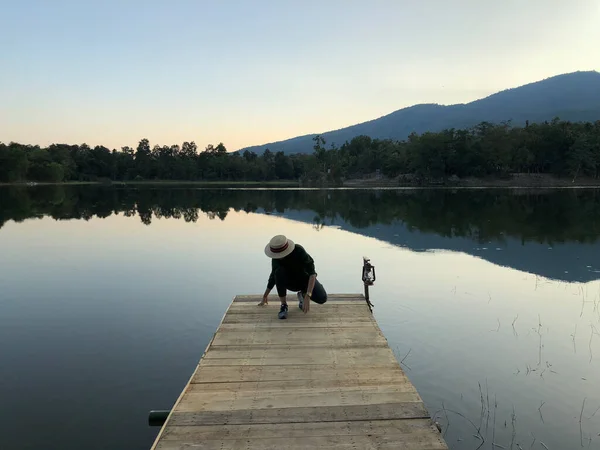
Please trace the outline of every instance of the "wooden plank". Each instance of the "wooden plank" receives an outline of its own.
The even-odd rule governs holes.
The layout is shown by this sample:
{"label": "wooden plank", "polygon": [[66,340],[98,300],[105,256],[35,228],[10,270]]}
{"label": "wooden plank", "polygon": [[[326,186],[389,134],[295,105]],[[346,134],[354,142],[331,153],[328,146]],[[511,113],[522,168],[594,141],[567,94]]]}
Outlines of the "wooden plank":
{"label": "wooden plank", "polygon": [[448,449],[439,439],[430,434],[403,436],[353,436],[349,438],[341,436],[334,436],[291,438],[285,437],[266,439],[215,440],[202,443],[191,443],[184,441],[165,440],[160,443],[157,450],[260,450],[311,450],[321,448],[327,448],[333,450],[430,450]]}
{"label": "wooden plank", "polygon": [[[311,309],[313,305],[318,308],[322,308],[328,306],[356,306],[361,307],[363,306],[368,309],[368,307],[364,298],[345,298],[343,299],[338,299],[328,300],[323,304],[317,303],[311,300]],[[255,301],[236,302],[232,305],[237,309],[243,309],[241,308],[251,309],[254,307],[262,308],[267,307],[275,307],[278,309],[280,306],[280,302],[278,297],[273,298],[269,296],[269,301],[267,305],[260,305],[259,302],[263,299],[255,299]],[[287,296],[287,302],[289,306],[298,306],[298,300],[296,296]]]}
{"label": "wooden plank", "polygon": [[229,365],[239,366],[254,365],[275,366],[336,364],[342,366],[360,366],[377,365],[395,362],[397,361],[392,351],[387,346],[377,347],[321,348],[277,346],[263,349],[252,348],[246,349],[242,347],[222,348],[211,348],[204,358],[203,364],[208,366]]}
{"label": "wooden plank", "polygon": [[[370,313],[365,302],[336,302],[321,304],[311,302],[310,312],[326,312],[331,315],[334,312],[340,312],[346,314],[351,313],[355,313],[365,314],[365,309],[367,313]],[[259,306],[258,304],[244,303],[233,303],[229,309],[228,314],[242,313],[246,314],[250,312],[255,313],[265,313],[270,314],[279,312],[280,303],[273,301],[266,305]],[[297,299],[292,299],[288,304],[290,311],[297,310],[304,314],[299,308]]]}
{"label": "wooden plank", "polygon": [[266,330],[239,331],[235,330],[219,331],[212,344],[216,346],[245,346],[279,344],[294,345],[301,345],[322,344],[326,346],[356,345],[367,344],[387,344],[386,340],[377,329],[367,329],[357,330],[353,328],[323,328],[310,329],[300,328],[289,329],[283,328],[277,328]]}
{"label": "wooden plank", "polygon": [[[367,318],[361,306],[347,306],[347,309],[340,309],[333,305],[329,305],[329,309],[324,306],[315,307],[311,307],[310,312],[306,314],[296,306],[289,308],[287,318],[288,319],[296,317],[301,318],[307,322],[316,318],[324,317],[329,319],[342,320],[348,319]],[[228,315],[233,316],[241,315],[262,316],[269,317],[278,319],[279,308],[265,307],[254,307],[249,311],[238,310],[233,311]]]}
{"label": "wooden plank", "polygon": [[[207,448],[238,448],[243,449],[250,448],[265,449],[279,444],[283,448],[316,448],[323,444],[333,444],[330,440],[319,441],[319,438],[335,437],[334,450],[349,443],[353,445],[361,444],[360,448],[384,448],[387,443],[394,445],[386,448],[428,449],[446,449],[437,431],[428,419],[412,419],[408,420],[347,421],[337,422],[285,423],[276,424],[179,426],[170,427],[164,435],[165,447],[175,449],[184,448],[192,442],[202,443]],[[283,435],[286,439],[285,443],[279,441]],[[371,438],[366,442],[360,442],[365,437]]]}
{"label": "wooden plank", "polygon": [[243,323],[225,323],[220,326],[220,331],[235,331],[248,330],[248,331],[264,329],[285,328],[285,329],[302,328],[310,329],[317,328],[350,328],[357,329],[365,327],[371,329],[379,329],[373,321],[357,320],[347,319],[349,320],[337,320],[333,319],[331,320],[318,322],[303,320],[281,320],[259,321],[252,323],[245,322]]}
{"label": "wooden plank", "polygon": [[[364,294],[328,294],[327,302],[348,301],[360,301],[365,302]],[[262,295],[239,295],[234,298],[234,303],[250,303],[254,302],[259,303],[262,299]],[[269,301],[273,300],[274,301],[278,302],[278,297],[275,295],[269,295]],[[288,293],[288,299],[293,298],[295,294],[291,293]]]}
{"label": "wooden plank", "polygon": [[[328,299],[326,303],[321,306],[330,305],[347,305],[352,306],[357,305],[362,306],[364,305],[368,310],[368,307],[364,298],[356,298],[346,297],[348,298],[332,299]],[[320,305],[314,302],[311,302],[311,306],[314,305]]]}
{"label": "wooden plank", "polygon": [[211,425],[243,424],[264,424],[326,422],[408,419],[429,419],[428,414],[422,402],[408,402],[404,403],[396,403],[342,406],[317,407],[277,408],[219,411],[185,412],[172,412],[171,425],[176,426]]}
{"label": "wooden plank", "polygon": [[351,379],[335,380],[321,380],[317,379],[307,380],[294,380],[259,382],[218,383],[191,383],[187,388],[186,395],[215,396],[226,399],[232,392],[236,398],[250,397],[255,398],[266,397],[264,398],[288,397],[306,392],[323,393],[343,393],[359,392],[370,393],[415,393],[417,389],[405,378],[401,380],[380,381],[365,379],[359,381]]}
{"label": "wooden plank", "polygon": [[416,419],[412,420],[403,420],[324,422],[256,425],[191,426],[173,427],[165,434],[164,449],[187,449],[190,442],[199,442],[194,448],[219,449],[312,449],[324,446],[334,449],[409,449],[434,450],[447,449],[438,432],[434,429],[429,420]]}
{"label": "wooden plank", "polygon": [[287,396],[285,390],[277,392],[271,391],[237,392],[231,393],[223,392],[209,393],[205,392],[197,393],[192,388],[199,385],[191,385],[182,399],[175,409],[176,412],[215,411],[227,411],[253,409],[319,407],[365,405],[380,405],[389,403],[422,402],[417,392],[403,392],[400,387],[363,388],[343,389],[339,388],[323,389],[311,389],[292,391]]}
{"label": "wooden plank", "polygon": [[382,362],[380,357],[372,355],[362,358],[358,358],[346,355],[333,358],[329,358],[314,356],[307,356],[300,358],[294,357],[270,358],[240,358],[228,359],[224,358],[206,359],[204,364],[211,367],[218,366],[253,366],[257,365],[266,366],[284,366],[300,364],[311,365],[318,365],[334,363],[340,366],[355,366],[358,364],[363,364],[367,365],[378,364]]}
{"label": "wooden plank", "polygon": [[[348,318],[365,317],[365,312],[362,305],[329,305],[325,306],[321,305],[315,306],[311,306],[310,312],[306,314],[295,305],[288,309],[288,319],[295,316],[303,318],[308,321],[316,317],[326,317],[332,319],[342,320]],[[239,309],[229,312],[229,316],[241,315],[266,316],[278,318],[279,309],[271,306],[262,307],[254,306],[250,309]]]}
{"label": "wooden plank", "polygon": [[[302,320],[309,321],[316,319],[323,318],[341,320],[351,319],[355,320],[359,318],[367,319],[362,307],[352,306],[347,307],[352,309],[335,309],[335,305],[330,305],[330,309],[325,309],[324,305],[317,308],[311,308],[310,312],[306,314],[295,306],[289,309],[287,319],[288,320],[297,318]],[[231,317],[240,316],[255,318],[266,317],[279,320],[278,317],[279,307],[276,311],[274,308],[257,307],[250,311],[233,311],[227,316]],[[353,310],[355,308],[361,308]],[[245,322],[249,322],[247,319]]]}
{"label": "wooden plank", "polygon": [[[242,330],[230,329],[227,331],[219,330],[216,337],[239,336],[271,336],[278,337],[287,335],[290,336],[298,336],[298,341],[310,335],[314,335],[334,337],[346,337],[358,335],[371,335],[374,337],[383,337],[381,331],[371,323],[373,326],[369,329],[355,329],[351,327],[318,327],[318,329],[308,329],[301,327],[297,327],[294,329],[290,329],[285,326],[280,325],[266,329],[255,328],[254,330]],[[284,322],[283,319],[278,322]]]}
{"label": "wooden plank", "polygon": [[335,360],[337,358],[351,357],[359,360],[371,356],[381,359],[382,364],[392,363],[396,361],[395,356],[387,344],[381,343],[365,343],[364,345],[348,346],[328,346],[322,345],[318,347],[303,345],[292,345],[292,344],[276,346],[256,346],[252,347],[244,346],[218,346],[212,345],[204,357],[205,360],[212,359],[239,359],[243,358],[258,359],[270,359],[290,357],[291,358],[296,357],[300,359],[307,357],[317,358],[322,359],[331,358],[331,361],[319,364],[338,364]]}
{"label": "wooden plank", "polygon": [[[342,306],[363,307],[368,308],[364,299],[360,299],[352,300],[349,296],[348,298],[328,300],[323,304],[317,303],[311,300],[311,306],[319,307],[323,308],[327,306],[334,306],[338,307]],[[263,299],[254,299],[258,302],[235,302],[231,304],[230,310],[251,309],[255,307],[257,308],[274,307],[278,308],[280,305],[280,301],[278,297],[269,297],[269,301],[267,305],[259,305],[259,302]],[[287,299],[288,304],[298,304],[298,299],[296,295],[288,296]]]}
{"label": "wooden plank", "polygon": [[309,342],[307,343],[290,340],[291,341],[282,341],[278,343],[260,344],[253,344],[245,345],[241,343],[233,345],[212,345],[211,349],[216,350],[223,350],[230,349],[234,347],[240,350],[247,349],[259,349],[267,344],[273,350],[282,348],[287,350],[288,353],[293,352],[299,348],[312,349],[321,349],[325,348],[330,349],[351,349],[383,347],[387,347],[387,342],[382,340],[371,342],[340,342],[342,341],[324,343],[322,342]]}
{"label": "wooden plank", "polygon": [[363,378],[359,379],[349,377],[337,379],[332,378],[324,379],[319,378],[305,379],[271,380],[267,381],[219,382],[192,382],[188,388],[188,393],[193,392],[197,393],[204,392],[233,392],[239,395],[244,395],[245,391],[254,393],[266,391],[273,392],[275,396],[279,392],[285,392],[286,395],[306,390],[318,390],[345,389],[368,390],[369,388],[394,387],[406,392],[415,392],[415,389],[405,376],[397,376]]}
{"label": "wooden plank", "polygon": [[230,315],[226,316],[223,322],[227,324],[236,323],[271,323],[275,322],[280,323],[328,323],[332,326],[341,321],[348,322],[361,322],[374,323],[373,317],[358,315],[345,315],[342,317],[334,317],[324,314],[313,314],[312,310],[306,315],[298,310],[298,312],[294,311],[289,313],[287,320],[281,320],[277,317],[277,313],[269,314],[254,314],[254,313]]}
{"label": "wooden plank", "polygon": [[270,366],[221,366],[215,367],[200,365],[194,375],[191,383],[217,383],[251,381],[316,380],[341,380],[350,378],[358,381],[363,380],[375,380],[379,381],[398,380],[404,382],[406,376],[397,363],[393,362],[385,365],[363,367],[359,366],[351,367],[342,367],[338,365],[308,365]]}
{"label": "wooden plank", "polygon": [[171,426],[165,433],[162,439],[171,440],[191,441],[204,442],[210,440],[252,439],[260,439],[277,438],[283,435],[290,438],[328,436],[360,436],[370,434],[380,436],[394,436],[412,434],[430,433],[433,425],[429,419],[413,419],[409,420],[390,420],[356,421],[296,423],[266,424],[222,425],[182,426]]}

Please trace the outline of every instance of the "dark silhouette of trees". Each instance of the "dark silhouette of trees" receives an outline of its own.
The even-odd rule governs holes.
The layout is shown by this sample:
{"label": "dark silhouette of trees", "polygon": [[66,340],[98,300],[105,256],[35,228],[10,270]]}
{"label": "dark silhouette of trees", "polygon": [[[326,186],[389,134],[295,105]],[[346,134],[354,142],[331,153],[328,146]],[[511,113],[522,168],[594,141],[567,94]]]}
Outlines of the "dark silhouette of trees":
{"label": "dark silhouette of trees", "polygon": [[404,141],[372,139],[367,136],[358,136],[337,147],[332,143],[328,148],[323,136],[314,137],[314,154],[287,155],[276,149],[266,149],[261,156],[249,151],[229,153],[223,144],[209,145],[201,152],[194,142],[185,142],[181,145],[150,146],[148,139],[142,139],[135,150],[125,146],[119,151],[100,146],[54,144],[46,148],[15,143],[0,144],[0,182],[39,181],[49,182],[82,181],[178,180],[185,181],[253,181],[296,180],[337,182],[378,172],[390,178],[408,174],[417,182],[427,182],[455,177],[508,177],[512,173],[550,174],[561,177],[600,177],[600,122],[570,122],[557,119],[550,122],[528,124],[524,127],[514,127],[508,122],[497,124],[483,122],[470,129],[449,129],[434,133],[412,134]]}

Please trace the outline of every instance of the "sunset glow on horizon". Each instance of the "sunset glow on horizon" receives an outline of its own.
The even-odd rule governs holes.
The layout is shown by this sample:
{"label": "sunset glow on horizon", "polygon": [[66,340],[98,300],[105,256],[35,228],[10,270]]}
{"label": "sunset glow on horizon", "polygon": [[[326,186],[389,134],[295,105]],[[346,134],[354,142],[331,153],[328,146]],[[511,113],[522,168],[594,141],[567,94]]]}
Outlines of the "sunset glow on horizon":
{"label": "sunset glow on horizon", "polygon": [[0,93],[0,141],[43,145],[61,143],[135,147],[142,137],[161,145],[195,141],[200,149],[222,141],[229,150],[337,129],[376,118],[396,110],[419,103],[455,104],[472,101],[506,89],[577,70],[600,70],[600,8],[594,0],[479,2],[473,0],[412,2],[406,1],[310,1],[295,4],[262,0],[254,2],[210,2],[108,1],[100,2],[22,0],[2,5]]}

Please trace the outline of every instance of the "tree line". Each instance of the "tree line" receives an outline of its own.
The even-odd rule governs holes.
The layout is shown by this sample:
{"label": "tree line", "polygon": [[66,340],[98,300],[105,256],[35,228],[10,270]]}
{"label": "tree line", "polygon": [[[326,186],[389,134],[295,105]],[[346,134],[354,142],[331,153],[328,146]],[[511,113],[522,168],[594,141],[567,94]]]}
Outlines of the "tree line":
{"label": "tree line", "polygon": [[325,141],[318,135],[315,139],[315,156],[323,166],[331,168],[334,177],[342,178],[373,173],[378,169],[386,176],[410,175],[418,181],[444,180],[453,177],[506,177],[513,173],[550,174],[561,177],[571,177],[586,176],[596,178],[600,177],[600,120],[594,123],[561,121],[557,118],[550,122],[528,124],[523,127],[513,126],[509,121],[498,124],[483,122],[474,127],[466,129],[447,129],[440,132],[427,132],[420,135],[413,133],[404,141],[379,140],[363,136],[357,137],[337,148],[333,146],[327,150]]}
{"label": "tree line", "polygon": [[154,220],[167,218],[195,222],[204,214],[211,219],[225,220],[232,211],[240,212],[284,215],[290,211],[310,211],[314,213],[311,223],[317,229],[342,222],[359,230],[380,224],[405,225],[408,229],[448,237],[462,237],[485,245],[492,240],[500,242],[511,236],[524,242],[555,243],[574,241],[579,242],[597,242],[600,237],[600,191],[593,190],[518,191],[514,193],[503,190],[406,190],[400,191],[344,190],[229,190],[180,188],[166,189],[97,186],[57,185],[40,187],[13,186],[0,188],[0,228],[9,220],[19,222],[29,219],[47,216],[58,220],[104,218],[115,215],[137,218],[148,226]]}
{"label": "tree line", "polygon": [[119,151],[102,146],[53,144],[46,148],[16,143],[0,144],[0,182],[38,181],[43,182],[88,181],[174,180],[179,181],[248,181],[297,180],[306,170],[306,163],[313,159],[310,155],[285,156],[282,151],[274,153],[267,150],[260,156],[253,152],[229,153],[222,143],[215,146],[209,145],[200,152],[195,142],[185,142],[181,145],[162,146],[156,145],[152,147],[147,139],[142,139],[135,150],[130,147],[124,147]]}
{"label": "tree line", "polygon": [[322,136],[315,136],[312,154],[287,155],[280,151],[266,150],[260,155],[250,151],[228,152],[223,144],[209,145],[200,152],[195,142],[185,142],[181,145],[151,147],[148,139],[142,139],[136,149],[124,147],[119,151],[102,146],[53,144],[46,148],[15,143],[0,144],[0,182],[39,181],[55,182],[72,181],[121,181],[144,180],[219,181],[251,181],[296,180],[311,182],[324,181],[338,183],[346,179],[366,176],[378,172],[388,177],[404,177],[417,183],[463,177],[508,177],[512,173],[550,174],[561,177],[600,177],[600,123],[562,121],[557,118],[550,122],[514,126],[509,122],[498,124],[483,122],[473,128],[444,130],[439,132],[413,133],[406,140],[396,141],[359,136],[338,146],[334,143],[327,143]]}

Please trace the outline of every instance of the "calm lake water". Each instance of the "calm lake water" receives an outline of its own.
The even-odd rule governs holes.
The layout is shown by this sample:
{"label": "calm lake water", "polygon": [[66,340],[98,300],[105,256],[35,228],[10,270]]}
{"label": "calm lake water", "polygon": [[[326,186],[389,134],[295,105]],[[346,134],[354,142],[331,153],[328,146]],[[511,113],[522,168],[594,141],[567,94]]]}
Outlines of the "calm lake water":
{"label": "calm lake water", "polygon": [[[149,449],[159,429],[147,427],[147,411],[170,408],[184,386],[232,298],[237,294],[261,294],[271,267],[262,250],[272,235],[283,233],[305,246],[315,260],[319,277],[330,293],[362,292],[359,274],[363,254],[371,258],[379,277],[372,292],[376,320],[429,409],[438,419],[451,449],[529,448],[550,449],[600,448],[600,190],[533,191],[477,190],[224,190],[181,188],[84,187],[0,188],[0,449]],[[479,426],[486,443],[473,436]]]}

